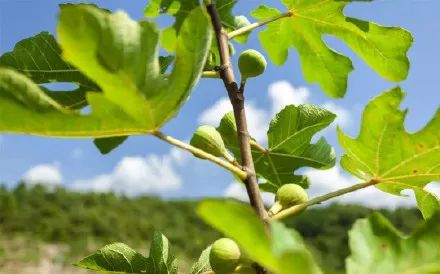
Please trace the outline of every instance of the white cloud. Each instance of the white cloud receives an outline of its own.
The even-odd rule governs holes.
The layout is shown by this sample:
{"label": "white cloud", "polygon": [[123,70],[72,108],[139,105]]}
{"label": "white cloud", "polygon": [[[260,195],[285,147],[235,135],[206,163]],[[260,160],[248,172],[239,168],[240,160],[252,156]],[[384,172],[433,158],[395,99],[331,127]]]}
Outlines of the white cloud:
{"label": "white cloud", "polygon": [[50,187],[54,187],[62,184],[62,176],[58,164],[40,164],[42,165],[37,165],[31,168],[24,174],[22,178],[24,182],[31,185],[40,184]]}
{"label": "white cloud", "polygon": [[283,109],[287,105],[293,104],[298,105],[308,103],[310,95],[310,91],[305,87],[301,87],[297,88],[291,85],[288,81],[283,80],[276,82],[272,83],[269,87],[269,98],[271,99],[272,109],[272,113],[273,115],[277,113]]}
{"label": "white cloud", "polygon": [[[245,104],[248,121],[248,127],[251,134],[256,139],[260,142],[265,143],[267,130],[269,119],[267,111],[263,109],[257,107],[254,102],[251,101]],[[200,124],[218,126],[223,116],[228,112],[232,111],[232,107],[228,98],[225,97],[218,100],[214,105],[203,111],[198,120]]]}
{"label": "white cloud", "polygon": [[322,107],[323,107],[337,115],[335,122],[332,125],[333,128],[337,125],[341,127],[341,128],[345,128],[350,126],[352,122],[351,117],[351,115],[350,111],[345,108],[335,104],[335,103],[330,101],[325,103]]}
{"label": "white cloud", "polygon": [[[246,189],[243,183],[233,182],[225,189],[224,194],[224,196],[230,198],[234,198],[242,201],[249,202],[249,200]],[[271,193],[262,193],[262,198],[264,203],[269,206],[273,204],[275,195]]]}
{"label": "white cloud", "polygon": [[428,191],[429,191],[434,194],[438,197],[440,197],[440,182],[433,182],[429,184],[424,188]]}
{"label": "white cloud", "polygon": [[[183,150],[176,147],[172,147],[170,150],[169,157],[173,160],[175,164],[179,166],[183,166],[190,158],[190,153],[187,153],[189,152]],[[189,141],[186,141],[186,143],[189,143]]]}
{"label": "white cloud", "polygon": [[175,164],[182,164],[185,156],[181,155],[178,151],[172,149],[169,154],[161,156],[155,155],[150,155],[146,157],[126,157],[121,160],[110,174],[103,174],[90,179],[75,181],[70,187],[75,190],[81,191],[112,192],[132,196],[150,193],[159,193],[165,191],[171,191],[180,189],[182,185],[182,180],[175,170]]}
{"label": "white cloud", "polygon": [[200,115],[198,120],[200,124],[212,125],[213,126],[218,126],[222,117],[227,113],[233,110],[230,102],[228,98],[224,97],[224,98],[219,99],[215,104],[203,111]]}

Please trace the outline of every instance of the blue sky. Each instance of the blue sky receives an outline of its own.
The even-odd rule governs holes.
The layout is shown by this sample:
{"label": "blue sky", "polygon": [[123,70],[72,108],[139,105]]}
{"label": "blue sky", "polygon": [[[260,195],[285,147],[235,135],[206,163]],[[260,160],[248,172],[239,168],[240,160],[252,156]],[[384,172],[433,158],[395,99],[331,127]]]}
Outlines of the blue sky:
{"label": "blue sky", "polygon": [[[23,177],[31,181],[44,176],[57,183],[83,190],[87,189],[124,191],[128,194],[153,193],[168,197],[222,196],[227,192],[231,195],[242,196],[241,187],[231,184],[233,180],[229,174],[210,163],[194,159],[149,136],[133,137],[110,155],[102,156],[93,145],[92,140],[70,140],[11,135],[0,135],[0,181],[12,186]],[[325,95],[317,85],[309,85],[303,79],[296,53],[292,50],[288,61],[282,68],[270,64],[265,76],[248,82],[247,96],[250,110],[253,115],[253,136],[257,135],[264,139],[264,128],[275,110],[280,107],[281,102],[299,103],[304,102],[328,106],[342,116],[338,121],[345,130],[353,135],[357,134],[362,108],[371,98],[396,85],[381,78],[374,72],[345,45],[332,37],[324,37],[328,44],[352,58],[356,69],[350,76],[347,95],[343,99],[332,100]],[[408,93],[402,106],[410,109],[406,124],[407,129],[413,131],[419,129],[431,118],[439,105],[438,76],[438,65],[440,61],[440,20],[438,16],[440,0],[378,0],[372,3],[353,3],[344,11],[348,15],[376,22],[381,24],[402,26],[413,33],[415,42],[410,52],[411,70],[408,79],[400,84]],[[41,31],[55,32],[59,0],[36,1],[0,0],[0,54],[10,51],[19,40],[36,34]],[[187,141],[194,130],[203,121],[214,123],[220,111],[225,111],[225,92],[220,81],[203,79],[176,118],[163,128],[163,132]],[[318,194],[357,181],[337,168],[326,172],[304,171],[312,177],[312,194]],[[91,1],[105,8],[126,10],[133,18],[140,19],[147,1]],[[346,200],[368,202],[373,194],[380,205],[408,204],[408,199],[396,199],[383,196],[373,189],[361,194],[354,194]],[[246,0],[239,3],[236,8],[237,14],[248,14],[251,9],[259,4],[279,1],[264,1]],[[237,53],[246,48],[261,49],[255,32],[245,47],[236,45]],[[323,132],[340,155],[333,128]],[[160,20],[161,25],[169,24],[170,18]]]}

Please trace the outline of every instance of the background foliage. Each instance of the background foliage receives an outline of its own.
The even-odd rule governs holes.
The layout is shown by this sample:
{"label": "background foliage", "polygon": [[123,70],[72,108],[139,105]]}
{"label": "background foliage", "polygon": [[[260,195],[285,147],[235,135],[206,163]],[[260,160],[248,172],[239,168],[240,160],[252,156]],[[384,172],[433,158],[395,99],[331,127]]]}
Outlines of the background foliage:
{"label": "background foliage", "polygon": [[[154,197],[141,197],[135,198],[119,197],[110,193],[103,194],[93,193],[77,193],[61,188],[50,191],[39,185],[31,187],[19,183],[14,189],[0,188],[0,228],[1,238],[25,237],[31,246],[40,240],[44,242],[66,244],[70,250],[64,263],[70,264],[80,257],[88,254],[100,246],[117,241],[123,242],[140,250],[147,250],[155,231],[159,230],[168,237],[178,257],[190,261],[195,261],[205,247],[217,239],[222,235],[202,222],[195,213],[196,201],[167,201]],[[371,214],[374,210],[356,205],[333,204],[329,206],[309,209],[302,215],[286,220],[286,224],[300,232],[322,267],[330,273],[338,273],[343,271],[345,258],[349,255],[347,232],[356,220]],[[394,211],[388,210],[380,210],[397,228],[407,233],[411,232],[421,219],[420,211],[410,208],[401,208]],[[6,261],[8,250],[0,250],[0,273]],[[18,248],[26,249],[25,245]],[[85,250],[86,245],[89,249]]]}

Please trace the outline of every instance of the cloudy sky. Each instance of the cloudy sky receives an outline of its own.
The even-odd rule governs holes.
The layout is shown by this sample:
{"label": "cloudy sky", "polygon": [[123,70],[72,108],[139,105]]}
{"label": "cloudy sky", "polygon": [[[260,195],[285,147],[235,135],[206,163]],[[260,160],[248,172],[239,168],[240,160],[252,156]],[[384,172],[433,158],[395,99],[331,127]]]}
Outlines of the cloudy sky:
{"label": "cloudy sky", "polygon": [[[212,196],[230,196],[246,199],[240,184],[234,184],[231,175],[208,162],[194,159],[189,155],[149,136],[133,137],[108,156],[101,156],[90,140],[77,140],[55,139],[21,136],[0,135],[0,182],[12,186],[22,179],[30,183],[44,181],[51,186],[61,184],[78,191],[113,191],[129,195],[156,194],[170,198]],[[325,37],[327,44],[352,58],[356,69],[350,76],[348,93],[344,99],[332,100],[324,95],[317,85],[308,85],[303,79],[296,53],[292,51],[286,65],[280,68],[270,64],[264,77],[248,82],[247,104],[251,134],[261,142],[265,142],[267,125],[273,115],[287,104],[311,103],[323,106],[338,114],[337,124],[353,136],[359,131],[359,122],[363,107],[371,98],[395,85],[380,78],[345,45],[332,37]],[[410,108],[406,124],[407,130],[414,131],[419,129],[431,118],[439,104],[438,77],[438,65],[440,61],[440,21],[438,17],[440,0],[378,0],[372,3],[358,3],[350,5],[345,11],[348,15],[377,22],[386,25],[398,25],[410,30],[415,38],[415,43],[410,52],[411,68],[409,79],[399,84],[408,92],[402,107]],[[54,33],[56,26],[58,4],[62,1],[0,0],[0,54],[11,50],[16,42],[45,30]],[[188,102],[176,118],[163,128],[163,132],[187,141],[200,123],[217,125],[221,116],[231,108],[222,85],[219,81],[205,79],[201,81]],[[312,196],[356,183],[356,179],[343,172],[338,166],[328,171],[316,171],[305,169],[300,171],[310,176],[312,183],[310,191]],[[341,198],[343,201],[358,202],[374,206],[412,205],[412,198],[391,197],[383,194],[373,188]],[[134,18],[142,18],[142,11],[147,1],[115,1],[91,1],[111,10],[124,9]],[[260,3],[279,2],[247,0],[237,6],[237,12],[246,14]],[[337,144],[334,125],[322,133],[336,149],[339,156],[341,151]],[[256,34],[252,34],[247,48],[261,49]],[[169,18],[160,21],[162,25],[170,24]],[[430,186],[435,192],[440,193],[439,186]],[[246,48],[236,45],[237,52]],[[267,201],[273,198],[269,195],[265,195]]]}

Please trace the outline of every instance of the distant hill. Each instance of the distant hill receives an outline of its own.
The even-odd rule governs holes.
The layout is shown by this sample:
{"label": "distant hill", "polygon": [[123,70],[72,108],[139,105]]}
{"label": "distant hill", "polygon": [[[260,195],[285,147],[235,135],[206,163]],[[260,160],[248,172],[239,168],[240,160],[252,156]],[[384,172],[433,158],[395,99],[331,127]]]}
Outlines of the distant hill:
{"label": "distant hill", "polygon": [[[20,182],[14,189],[0,188],[0,241],[15,239],[23,244],[16,249],[24,252],[40,244],[55,244],[65,247],[64,263],[69,264],[104,244],[117,241],[121,241],[141,250],[147,250],[148,244],[155,230],[159,230],[167,236],[173,245],[175,252],[187,262],[195,260],[203,249],[221,235],[202,222],[197,216],[194,209],[197,201],[166,201],[156,197],[142,197],[134,198],[120,197],[110,193],[105,194],[91,193],[77,193],[61,188],[50,191],[39,185],[30,187]],[[298,230],[304,237],[323,267],[330,273],[337,273],[343,270],[344,258],[348,255],[347,232],[356,219],[368,216],[373,210],[361,206],[334,204],[326,207],[311,208],[301,215],[286,221],[288,225]],[[381,210],[398,228],[405,232],[410,232],[422,218],[416,209],[401,208],[395,211]],[[4,273],[1,265],[7,265],[11,255],[7,247],[0,245],[0,273]]]}

